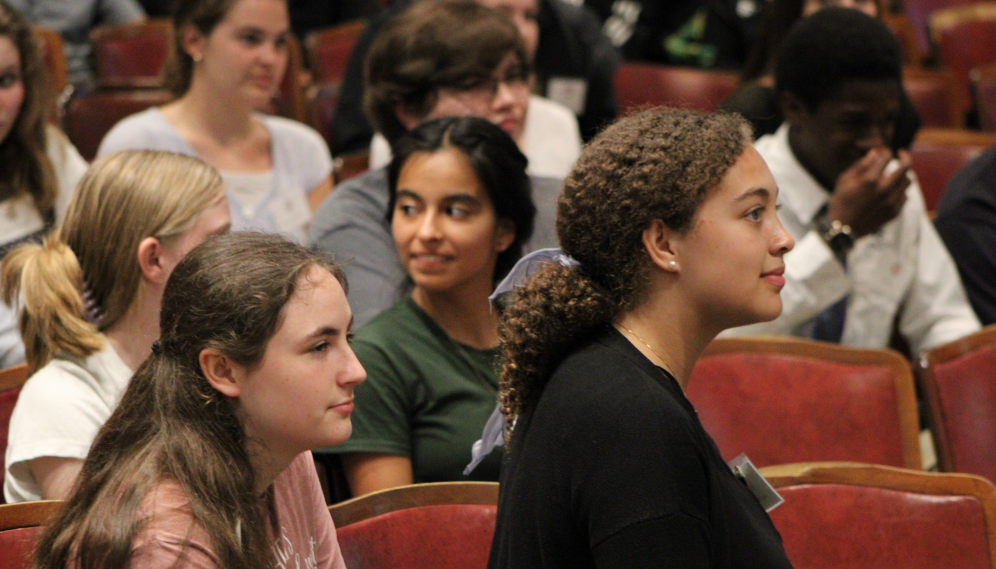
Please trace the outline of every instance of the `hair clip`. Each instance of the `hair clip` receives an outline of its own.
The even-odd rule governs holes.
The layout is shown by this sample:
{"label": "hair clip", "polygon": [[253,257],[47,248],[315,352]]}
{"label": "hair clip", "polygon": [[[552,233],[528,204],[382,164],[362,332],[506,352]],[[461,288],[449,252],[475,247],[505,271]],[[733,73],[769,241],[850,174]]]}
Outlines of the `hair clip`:
{"label": "hair clip", "polygon": [[548,248],[534,251],[523,257],[518,261],[506,276],[498,285],[488,300],[493,309],[501,297],[517,288],[522,287],[530,276],[545,264],[549,262],[557,262],[566,267],[581,267],[580,263],[568,255],[564,254],[560,248]]}
{"label": "hair clip", "polygon": [[153,354],[157,355],[157,356],[162,354],[162,349],[160,341],[158,339],[154,341],[153,342],[151,348]]}

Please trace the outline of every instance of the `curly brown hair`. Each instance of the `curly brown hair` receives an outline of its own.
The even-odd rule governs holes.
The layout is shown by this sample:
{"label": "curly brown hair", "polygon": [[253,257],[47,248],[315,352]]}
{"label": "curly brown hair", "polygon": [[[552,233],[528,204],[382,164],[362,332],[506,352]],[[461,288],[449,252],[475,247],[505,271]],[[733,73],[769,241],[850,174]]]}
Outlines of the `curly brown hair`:
{"label": "curly brown hair", "polygon": [[751,142],[750,126],[739,115],[702,113],[657,107],[621,120],[597,136],[586,147],[567,180],[558,205],[557,230],[562,249],[581,264],[580,269],[551,263],[532,275],[500,317],[499,332],[504,360],[500,384],[501,407],[509,423],[539,396],[555,365],[588,333],[636,306],[646,295],[650,265],[641,234],[656,218],[681,234],[691,229],[700,204]]}

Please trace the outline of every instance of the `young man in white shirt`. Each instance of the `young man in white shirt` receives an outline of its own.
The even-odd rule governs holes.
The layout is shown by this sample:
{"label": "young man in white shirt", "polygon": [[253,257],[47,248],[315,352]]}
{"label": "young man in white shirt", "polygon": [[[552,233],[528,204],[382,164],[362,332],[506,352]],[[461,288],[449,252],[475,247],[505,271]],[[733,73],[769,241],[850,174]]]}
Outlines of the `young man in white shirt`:
{"label": "young man in white shirt", "polygon": [[782,315],[774,321],[731,330],[728,335],[769,334],[798,336],[855,346],[886,347],[896,327],[915,354],[979,330],[980,324],[968,303],[954,263],[925,213],[922,196],[905,151],[894,157],[888,147],[899,111],[901,87],[901,54],[898,43],[885,24],[858,11],[844,8],[827,8],[800,22],[782,45],[776,68],[776,84],[786,121],[775,134],[760,138],[754,145],[766,161],[780,187],[780,219],[796,241],[796,248],[785,256],[786,268]]}

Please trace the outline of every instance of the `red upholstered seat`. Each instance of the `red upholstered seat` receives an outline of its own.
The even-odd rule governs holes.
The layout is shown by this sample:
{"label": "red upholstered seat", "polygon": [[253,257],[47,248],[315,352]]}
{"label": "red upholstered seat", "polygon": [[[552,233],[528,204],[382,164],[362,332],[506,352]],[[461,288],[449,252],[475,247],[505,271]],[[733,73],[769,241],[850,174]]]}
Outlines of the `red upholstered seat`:
{"label": "red upholstered seat", "polygon": [[968,107],[968,101],[961,101],[962,93],[951,73],[945,70],[931,70],[915,67],[903,67],[903,84],[912,104],[920,118],[923,126],[932,127],[957,128],[963,126],[964,118],[963,113]]}
{"label": "red upholstered seat", "polygon": [[838,460],[857,461],[915,468],[921,468],[913,380],[908,364],[896,353],[883,350],[862,350],[791,338],[716,339],[696,365],[687,387],[687,395],[697,410],[702,424],[715,441],[726,461],[744,452],[758,466],[796,462]]}
{"label": "red upholstered seat", "polygon": [[917,176],[928,212],[935,211],[949,180],[959,169],[972,160],[996,142],[996,134],[950,129],[924,128],[918,134],[911,149],[913,169]]}
{"label": "red upholstered seat", "polygon": [[953,6],[932,12],[930,18],[931,33],[938,50],[938,54],[941,65],[952,72],[959,84],[959,88],[968,93],[970,71],[974,68],[990,63],[996,62],[996,2],[980,2],[962,6]]}
{"label": "red upholstered seat", "polygon": [[41,526],[58,510],[62,503],[58,501],[42,501],[5,505],[0,505],[0,569],[28,569],[30,557],[42,532]]}
{"label": "red upholstered seat", "polygon": [[740,78],[735,72],[707,71],[692,68],[672,67],[652,64],[624,63],[619,66],[614,79],[616,101],[621,115],[629,114],[642,107],[663,105],[709,112],[715,111],[719,105],[736,87]]}
{"label": "red upholstered seat", "polygon": [[495,525],[497,502],[497,483],[440,483],[408,486],[374,493],[331,506],[330,510],[336,525],[338,541],[346,564],[350,569],[403,569],[421,567],[440,569],[482,569],[486,567]]}
{"label": "red upholstered seat", "polygon": [[130,115],[144,110],[150,107],[164,104],[173,98],[171,92],[161,89],[140,89],[136,90],[99,90],[71,100],[66,110],[64,121],[65,132],[84,158],[93,161],[102,138],[118,121]]}
{"label": "red upholstered seat", "polygon": [[358,38],[365,27],[366,22],[362,20],[352,22],[309,33],[304,42],[307,55],[308,64],[313,74],[315,82],[321,85],[338,85],[344,76],[349,57]]}
{"label": "red upholstered seat", "polygon": [[977,474],[996,481],[996,326],[991,326],[973,335],[927,352],[922,358],[918,376],[927,406],[928,416],[937,449],[939,465],[944,470]]}
{"label": "red upholstered seat", "polygon": [[970,4],[980,0],[901,0],[901,5],[915,32],[921,53],[929,53],[931,47],[928,32],[928,21],[930,13],[936,10],[952,6]]}
{"label": "red upholstered seat", "polygon": [[796,569],[928,569],[982,569],[994,567],[994,533],[991,529],[996,511],[996,488],[979,477],[960,475],[940,475],[895,468],[852,465],[792,465],[763,469],[763,473],[786,501],[771,513],[771,519],[781,533],[787,554]]}
{"label": "red upholstered seat", "polygon": [[97,27],[90,33],[93,50],[97,84],[102,87],[123,87],[130,88],[163,86],[163,72],[173,44],[173,26],[169,20],[152,19],[139,23]]}
{"label": "red upholstered seat", "polygon": [[20,391],[28,376],[28,368],[26,363],[0,370],[0,504],[4,503],[2,489],[5,472],[5,454],[7,446],[10,419]]}

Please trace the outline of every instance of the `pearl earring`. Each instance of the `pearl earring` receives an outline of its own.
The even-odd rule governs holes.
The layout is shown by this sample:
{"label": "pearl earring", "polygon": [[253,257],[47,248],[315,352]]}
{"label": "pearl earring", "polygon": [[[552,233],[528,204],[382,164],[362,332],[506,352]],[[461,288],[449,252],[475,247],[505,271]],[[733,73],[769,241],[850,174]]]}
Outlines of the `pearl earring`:
{"label": "pearl earring", "polygon": [[198,53],[191,56],[193,61],[196,63],[200,63],[203,59],[203,55]]}
{"label": "pearl earring", "polygon": [[676,261],[672,260],[673,261],[669,261],[667,265],[669,269],[673,270],[677,270],[678,269],[678,265]]}

